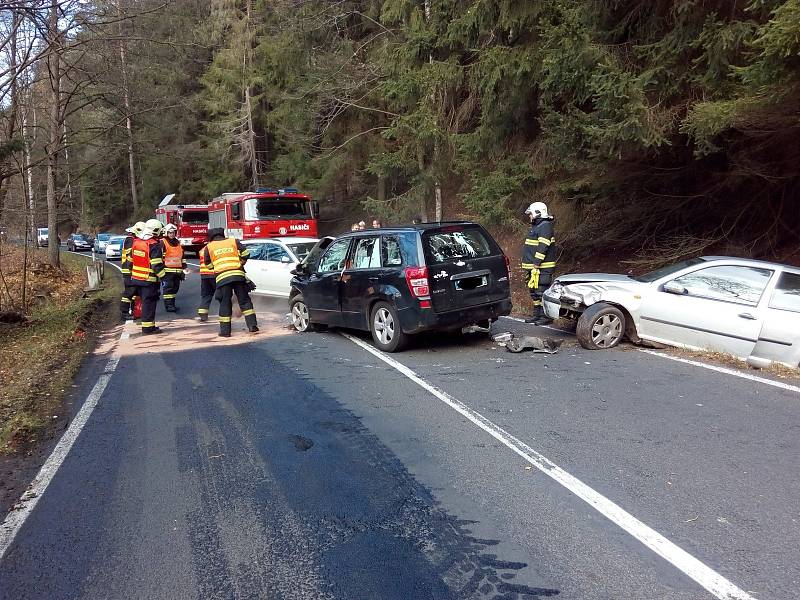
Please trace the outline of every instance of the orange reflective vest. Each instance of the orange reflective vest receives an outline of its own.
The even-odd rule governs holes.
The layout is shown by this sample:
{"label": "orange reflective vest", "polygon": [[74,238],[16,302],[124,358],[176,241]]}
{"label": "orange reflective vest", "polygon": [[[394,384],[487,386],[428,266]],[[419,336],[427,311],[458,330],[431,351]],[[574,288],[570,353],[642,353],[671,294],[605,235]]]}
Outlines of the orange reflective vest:
{"label": "orange reflective vest", "polygon": [[202,277],[214,277],[215,273],[212,264],[207,265],[205,260],[206,250],[207,247],[204,247],[199,254],[199,272]]}
{"label": "orange reflective vest", "polygon": [[161,269],[153,269],[157,265],[161,265],[164,261],[159,257],[155,258],[151,258],[151,247],[159,242],[155,239],[143,240],[136,238],[133,243],[130,251],[131,265],[131,279],[143,282],[154,283],[158,281],[157,274]]}
{"label": "orange reflective vest", "polygon": [[209,242],[206,249],[216,276],[217,285],[231,281],[235,281],[240,278],[244,279],[246,275],[243,269],[243,255],[248,251],[243,251],[241,256],[239,246],[236,239],[231,238],[223,240]]}
{"label": "orange reflective vest", "polygon": [[180,243],[171,244],[166,238],[161,240],[164,250],[163,259],[166,273],[178,273],[182,271],[184,267],[183,260],[183,249]]}

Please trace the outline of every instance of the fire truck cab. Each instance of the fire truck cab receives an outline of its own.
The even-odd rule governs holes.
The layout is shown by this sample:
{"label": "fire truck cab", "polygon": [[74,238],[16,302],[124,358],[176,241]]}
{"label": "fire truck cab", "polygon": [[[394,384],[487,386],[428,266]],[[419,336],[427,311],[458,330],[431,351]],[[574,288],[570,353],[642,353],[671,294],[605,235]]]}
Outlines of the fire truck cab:
{"label": "fire truck cab", "polygon": [[209,203],[209,228],[224,228],[227,236],[242,239],[285,236],[317,237],[317,221],[319,210],[318,203],[312,201],[310,197],[293,188],[278,189],[268,188],[259,188],[252,192],[242,192],[224,193]]}
{"label": "fire truck cab", "polygon": [[180,204],[174,205],[169,203],[175,195],[170,193],[156,209],[156,218],[164,224],[173,223],[177,228],[177,237],[185,250],[191,252],[198,252],[207,242],[207,235],[209,216],[209,209],[207,205],[194,204],[188,205]]}

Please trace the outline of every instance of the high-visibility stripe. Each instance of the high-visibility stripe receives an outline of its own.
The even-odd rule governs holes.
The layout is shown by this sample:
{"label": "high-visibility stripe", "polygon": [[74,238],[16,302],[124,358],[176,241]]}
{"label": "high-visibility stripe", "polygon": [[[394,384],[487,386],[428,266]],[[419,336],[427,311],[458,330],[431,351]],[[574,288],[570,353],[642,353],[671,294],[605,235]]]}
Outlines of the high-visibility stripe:
{"label": "high-visibility stripe", "polygon": [[219,322],[222,323],[229,323],[232,321],[232,317],[226,317],[220,316],[219,318]]}
{"label": "high-visibility stripe", "polygon": [[521,268],[526,270],[531,269],[537,268],[536,265],[535,265],[531,263],[521,263]]}
{"label": "high-visibility stripe", "polygon": [[163,272],[167,273],[171,273],[178,274],[183,272],[183,269],[177,268],[165,268],[164,267]]}
{"label": "high-visibility stripe", "polygon": [[538,300],[534,300],[533,303],[534,306],[541,306],[543,304],[542,301]]}
{"label": "high-visibility stripe", "polygon": [[164,294],[163,297],[165,299],[172,299],[176,298],[176,294]]}
{"label": "high-visibility stripe", "polygon": [[547,238],[542,237],[538,238],[538,243],[548,245],[548,246],[555,241]]}
{"label": "high-visibility stripe", "polygon": [[536,259],[543,260],[545,257],[546,259],[546,254],[538,252],[536,252],[534,256]]}
{"label": "high-visibility stripe", "polygon": [[122,297],[121,300],[121,302],[128,303],[132,302],[130,301],[132,300],[126,297]]}
{"label": "high-visibility stripe", "polygon": [[246,309],[248,310],[243,310],[242,313],[243,316],[247,316],[255,314],[256,311],[253,309]]}
{"label": "high-visibility stripe", "polygon": [[243,257],[249,257],[250,253],[250,250],[246,248],[240,252],[240,256]]}
{"label": "high-visibility stripe", "polygon": [[153,327],[155,326],[155,322],[141,322],[142,328]]}
{"label": "high-visibility stripe", "polygon": [[541,263],[540,268],[543,269],[555,268],[556,264],[555,260],[554,262],[545,262]]}
{"label": "high-visibility stripe", "polygon": [[209,310],[208,309],[204,309],[200,308],[197,310],[198,314],[208,314],[209,312]]}
{"label": "high-visibility stripe", "polygon": [[150,258],[150,265],[163,264],[163,259],[159,257],[155,257],[157,258]]}
{"label": "high-visibility stripe", "polygon": [[525,245],[529,245],[536,246],[538,245],[538,240],[528,239],[525,240]]}
{"label": "high-visibility stripe", "polygon": [[232,271],[227,271],[220,273],[216,274],[216,280],[218,283],[222,280],[234,276],[240,276],[244,277],[246,273],[242,270],[230,270]]}

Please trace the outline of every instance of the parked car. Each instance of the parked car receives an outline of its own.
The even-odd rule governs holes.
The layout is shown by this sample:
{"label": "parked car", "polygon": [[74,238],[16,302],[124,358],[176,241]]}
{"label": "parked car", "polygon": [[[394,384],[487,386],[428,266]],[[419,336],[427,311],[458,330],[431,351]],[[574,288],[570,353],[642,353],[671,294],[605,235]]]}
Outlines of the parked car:
{"label": "parked car", "polygon": [[572,274],[558,277],[544,295],[545,312],[552,318],[565,317],[577,320],[576,334],[582,346],[589,349],[613,348],[625,337],[636,343],[649,343],[730,353],[757,367],[764,367],[775,361],[795,367],[800,363],[800,269],[778,264],[753,260],[711,256],[688,260],[637,277],[607,274]]}
{"label": "parked car", "polygon": [[295,329],[307,331],[330,325],[370,331],[376,348],[392,353],[403,348],[411,335],[430,330],[457,330],[473,324],[488,325],[499,317],[511,313],[511,301],[507,258],[490,234],[479,225],[468,222],[422,224],[405,227],[352,232],[336,239],[325,238],[295,270],[290,297],[290,312]]}
{"label": "parked car", "polygon": [[291,271],[304,259],[319,240],[315,238],[297,237],[280,237],[276,238],[263,238],[243,240],[242,242],[251,252],[245,268],[248,278],[257,286],[253,293],[288,298],[290,294],[292,275]]}
{"label": "parked car", "polygon": [[122,251],[122,247],[126,236],[122,235],[115,235],[106,241],[104,251],[107,260],[121,259]]}
{"label": "parked car", "polygon": [[75,233],[69,235],[67,242],[67,249],[74,252],[77,251],[91,250],[93,246],[93,242],[86,234]]}
{"label": "parked car", "polygon": [[38,247],[48,247],[49,241],[49,228],[37,228],[37,234],[36,241]]}
{"label": "parked car", "polygon": [[95,238],[93,244],[94,251],[98,253],[104,253],[107,242],[116,234],[108,233],[98,233]]}

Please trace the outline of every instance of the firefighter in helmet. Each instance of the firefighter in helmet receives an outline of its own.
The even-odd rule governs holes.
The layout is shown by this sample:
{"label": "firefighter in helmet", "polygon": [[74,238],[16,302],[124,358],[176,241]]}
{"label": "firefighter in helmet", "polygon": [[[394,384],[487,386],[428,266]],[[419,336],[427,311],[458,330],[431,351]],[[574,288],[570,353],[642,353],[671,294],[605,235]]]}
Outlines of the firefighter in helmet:
{"label": "firefighter in helmet", "polygon": [[202,259],[206,265],[211,265],[215,274],[217,290],[215,294],[220,303],[219,312],[220,337],[231,337],[232,299],[235,294],[249,331],[254,332],[259,331],[255,312],[249,295],[250,283],[247,279],[244,269],[244,265],[249,256],[249,250],[234,238],[226,238],[223,228],[213,228],[208,231],[209,242],[202,253]]}
{"label": "firefighter in helmet", "polygon": [[164,274],[163,247],[159,239],[163,229],[161,222],[155,219],[150,219],[145,223],[145,227],[142,232],[133,243],[130,254],[131,258],[131,283],[138,287],[138,293],[142,300],[142,314],[141,319],[142,333],[146,335],[162,333],[161,329],[155,326],[155,316],[159,295],[160,281]]}
{"label": "firefighter in helmet", "polygon": [[542,202],[534,202],[524,211],[531,221],[531,229],[525,240],[522,255],[522,262],[521,266],[527,273],[526,281],[533,303],[533,313],[525,322],[540,325],[544,325],[553,321],[544,314],[542,299],[544,292],[551,282],[556,265],[557,250],[554,229],[554,218],[550,215],[546,204]]}
{"label": "firefighter in helmet", "polygon": [[181,281],[185,279],[185,271],[187,267],[183,249],[177,237],[177,227],[171,223],[164,226],[164,236],[161,241],[163,248],[164,271],[163,282],[163,295],[165,310],[169,312],[177,312],[176,297],[179,290]]}
{"label": "firefighter in helmet", "polygon": [[134,297],[136,296],[139,288],[132,283],[131,278],[131,260],[130,253],[133,242],[143,231],[145,226],[144,222],[140,221],[125,230],[129,235],[125,237],[121,250],[120,269],[122,273],[124,288],[120,304],[120,316],[123,321],[128,320],[132,318],[132,306]]}
{"label": "firefighter in helmet", "polygon": [[201,279],[201,286],[200,290],[201,296],[201,300],[197,309],[198,319],[202,322],[206,322],[208,319],[209,308],[216,291],[216,278],[212,263],[206,261],[206,246],[199,253],[199,271]]}

